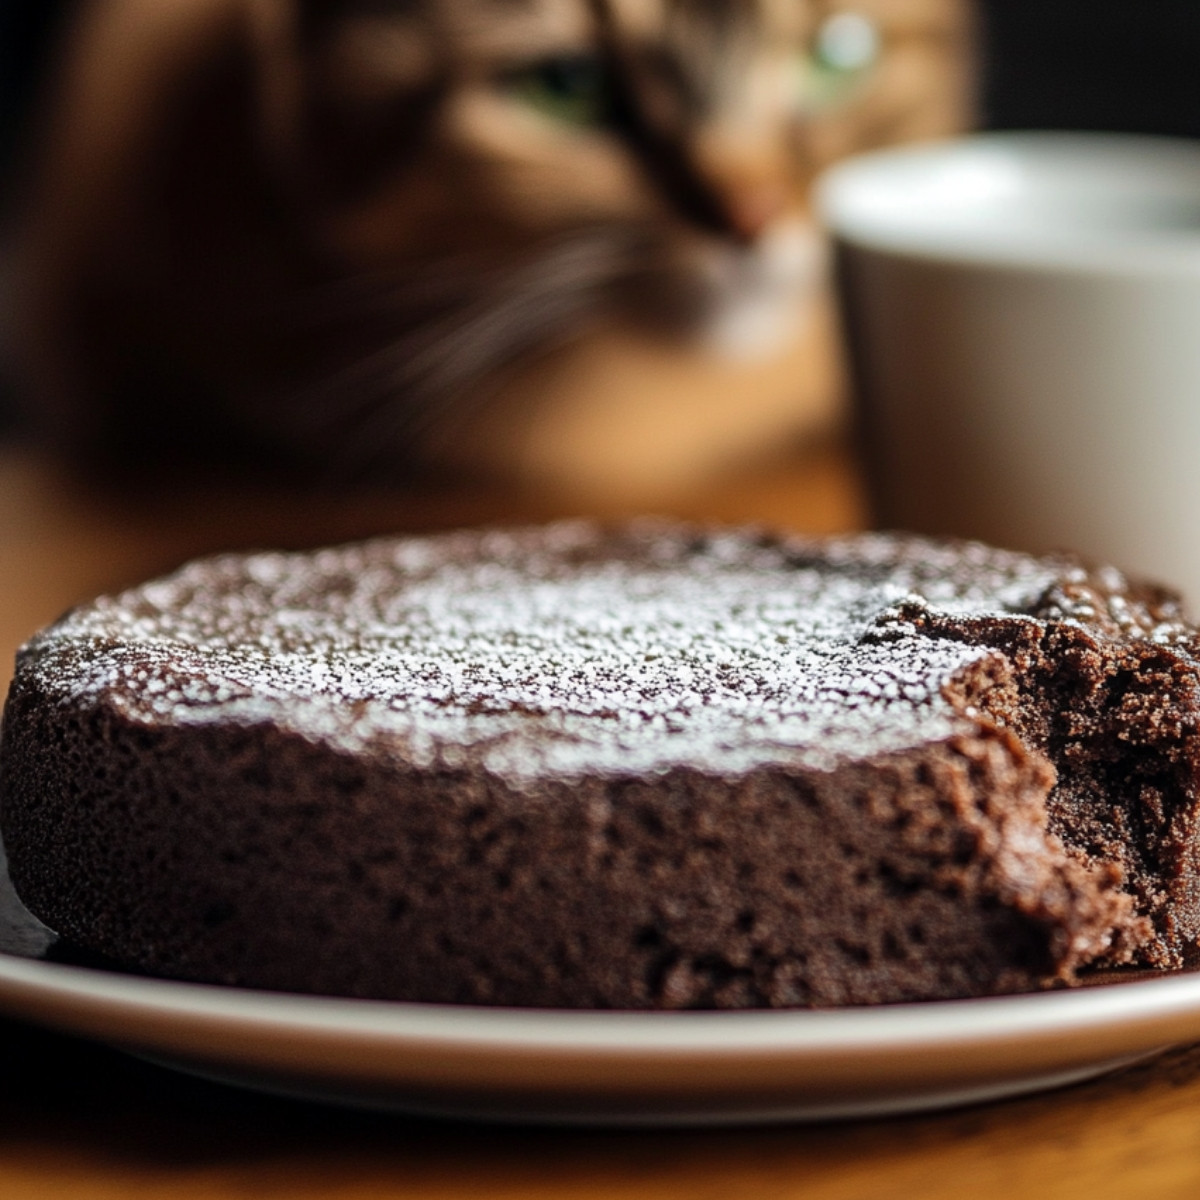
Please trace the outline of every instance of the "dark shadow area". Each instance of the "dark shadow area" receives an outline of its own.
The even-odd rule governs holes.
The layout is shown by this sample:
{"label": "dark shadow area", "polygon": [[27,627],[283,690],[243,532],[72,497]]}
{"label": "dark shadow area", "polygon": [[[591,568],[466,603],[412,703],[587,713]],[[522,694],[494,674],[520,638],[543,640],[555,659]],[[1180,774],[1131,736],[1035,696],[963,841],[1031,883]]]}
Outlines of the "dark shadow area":
{"label": "dark shadow area", "polygon": [[11,180],[27,128],[28,120],[59,37],[79,0],[6,0],[0,7],[0,197]]}
{"label": "dark shadow area", "polygon": [[985,50],[982,77],[982,120],[992,129],[1054,129],[1200,136],[1200,6],[1193,0],[981,0],[979,13]]}

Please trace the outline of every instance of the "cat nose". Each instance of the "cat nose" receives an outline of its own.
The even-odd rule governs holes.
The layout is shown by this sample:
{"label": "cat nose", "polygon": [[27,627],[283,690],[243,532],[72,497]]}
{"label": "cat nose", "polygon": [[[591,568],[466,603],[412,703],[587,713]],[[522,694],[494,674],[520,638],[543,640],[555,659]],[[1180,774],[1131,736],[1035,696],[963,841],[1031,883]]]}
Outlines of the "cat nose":
{"label": "cat nose", "polygon": [[782,146],[773,141],[766,142],[752,130],[731,127],[726,129],[706,130],[691,144],[691,161],[697,190],[703,193],[710,221],[726,236],[743,243],[753,242],[793,208],[799,199],[790,146]]}
{"label": "cat nose", "polygon": [[782,184],[764,183],[729,189],[720,199],[731,230],[739,240],[750,241],[756,240],[789,209],[790,193]]}

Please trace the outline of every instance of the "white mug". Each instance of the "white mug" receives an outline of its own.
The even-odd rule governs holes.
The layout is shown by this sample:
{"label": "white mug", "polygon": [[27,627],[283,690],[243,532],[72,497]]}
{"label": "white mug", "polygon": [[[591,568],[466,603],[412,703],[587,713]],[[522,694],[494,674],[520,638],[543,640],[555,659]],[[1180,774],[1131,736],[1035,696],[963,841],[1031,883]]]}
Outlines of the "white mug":
{"label": "white mug", "polygon": [[818,187],[818,206],[834,238],[862,434],[877,522],[890,527],[969,537],[1036,551],[1067,548],[1180,588],[1200,611],[1200,143],[1116,134],[981,134],[953,142],[862,156],[832,169]]}

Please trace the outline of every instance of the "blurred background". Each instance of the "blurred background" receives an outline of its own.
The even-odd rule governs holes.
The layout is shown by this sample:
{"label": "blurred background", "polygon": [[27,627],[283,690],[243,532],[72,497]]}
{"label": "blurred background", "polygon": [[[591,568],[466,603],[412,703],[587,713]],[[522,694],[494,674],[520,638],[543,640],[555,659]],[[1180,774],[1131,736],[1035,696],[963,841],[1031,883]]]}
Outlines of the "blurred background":
{"label": "blurred background", "polygon": [[[972,80],[971,114],[964,122],[985,129],[1045,129],[1108,130],[1200,136],[1200,107],[1195,63],[1200,59],[1200,5],[1193,0],[970,0],[974,37],[964,47]],[[56,50],[82,4],[77,0],[5,0],[0,7],[0,206],[18,192],[37,126],[34,118],[51,77]],[[603,458],[633,441],[659,438],[661,428],[644,422],[623,430],[619,405],[578,423],[577,438],[599,445],[592,458],[580,457],[579,470],[603,473]],[[806,405],[808,425],[820,435],[839,429],[842,407],[840,376],[818,364]],[[19,429],[18,410],[0,357],[0,433],[10,437]],[[872,0],[876,9],[919,10],[920,0]],[[778,421],[780,439],[804,434],[803,422]],[[597,422],[614,421],[613,446],[604,446]],[[0,257],[0,300],[8,307]],[[650,460],[639,478],[644,482],[656,473]],[[947,118],[947,126],[964,124],[956,114]]]}
{"label": "blurred background", "polygon": [[980,122],[984,128],[1084,130],[1200,136],[1200,78],[1196,72],[1200,49],[1200,6],[1190,0],[982,0],[978,8],[981,32]]}
{"label": "blurred background", "polygon": [[[1200,137],[1200,97],[1196,66],[1200,50],[1200,6],[1190,0],[975,0],[976,17],[981,31],[978,116],[981,127],[1001,129],[1040,128],[1147,132]],[[5,0],[0,7],[0,156],[5,180],[52,50],[80,0]]]}

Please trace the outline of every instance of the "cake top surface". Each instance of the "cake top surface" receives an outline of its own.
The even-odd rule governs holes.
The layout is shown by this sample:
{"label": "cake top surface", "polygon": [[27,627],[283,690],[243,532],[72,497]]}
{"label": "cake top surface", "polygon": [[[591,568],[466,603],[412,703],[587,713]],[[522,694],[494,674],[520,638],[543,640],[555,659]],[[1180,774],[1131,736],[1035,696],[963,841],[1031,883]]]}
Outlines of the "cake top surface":
{"label": "cake top surface", "polygon": [[518,783],[550,776],[643,773],[685,766],[722,775],[777,763],[828,769],[848,758],[893,751],[949,735],[964,724],[942,692],[948,680],[990,651],[917,631],[912,607],[1025,622],[1038,615],[1089,622],[1098,614],[1115,629],[1167,644],[1188,635],[1169,605],[1151,610],[1128,596],[1124,580],[1114,571],[1091,576],[1076,564],[965,545],[873,534],[821,542],[647,521],[610,532],[588,523],[374,541],[302,554],[228,555],[194,562],[172,575],[76,609],[23,648],[17,672],[59,703],[105,702],[130,721],[158,724],[263,723],[352,752],[378,749],[423,767],[476,765]]}

